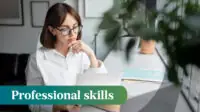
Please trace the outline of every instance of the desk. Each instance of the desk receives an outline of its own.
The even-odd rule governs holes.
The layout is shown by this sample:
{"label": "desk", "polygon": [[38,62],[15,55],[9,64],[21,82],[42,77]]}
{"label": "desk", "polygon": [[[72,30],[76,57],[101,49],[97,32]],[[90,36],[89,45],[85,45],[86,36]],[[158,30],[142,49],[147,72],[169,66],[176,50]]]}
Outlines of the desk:
{"label": "desk", "polygon": [[[138,111],[146,105],[155,95],[158,89],[159,90],[161,88],[165,88],[170,86],[172,84],[168,83],[163,83],[165,84],[152,82],[138,81],[123,81],[122,84],[127,90],[128,96],[128,101],[127,99],[128,105],[127,103],[121,106],[121,112],[129,111],[130,112],[136,112]],[[108,55],[104,62],[104,64],[107,69],[109,73],[117,73],[115,72],[123,73],[124,69],[128,67],[139,68],[148,69],[161,70],[165,70],[165,68],[163,64],[156,53],[152,55],[144,55],[136,53],[134,54],[136,55],[131,56],[131,59],[128,64],[125,59],[125,55],[124,51],[119,51],[117,52],[111,51]],[[81,112],[107,112],[93,107],[87,106],[85,106],[81,108]],[[131,104],[128,102],[132,100],[135,99],[137,100],[136,104]],[[128,107],[127,106],[135,109],[134,110],[132,109],[130,110],[124,109]],[[143,97],[142,95],[147,94],[147,93],[151,93]],[[138,99],[139,96],[142,96],[141,99]]]}
{"label": "desk", "polygon": [[[144,82],[140,81],[135,81],[131,82],[123,81],[122,84],[127,90],[128,96],[128,100],[126,101],[133,100],[134,98],[138,99],[137,98],[147,93],[152,93],[144,97],[145,101],[145,102],[138,103],[138,106],[133,106],[135,107],[134,110],[138,110],[138,111],[145,106],[155,95],[157,90],[161,88],[163,88],[170,86],[170,84],[168,83],[162,85],[162,87],[161,87],[161,83]],[[81,108],[81,112],[106,112],[106,111],[93,107],[89,106],[84,106]],[[124,112],[123,110],[120,112]],[[133,111],[136,112],[137,112],[137,111]],[[125,105],[127,105],[126,103]]]}

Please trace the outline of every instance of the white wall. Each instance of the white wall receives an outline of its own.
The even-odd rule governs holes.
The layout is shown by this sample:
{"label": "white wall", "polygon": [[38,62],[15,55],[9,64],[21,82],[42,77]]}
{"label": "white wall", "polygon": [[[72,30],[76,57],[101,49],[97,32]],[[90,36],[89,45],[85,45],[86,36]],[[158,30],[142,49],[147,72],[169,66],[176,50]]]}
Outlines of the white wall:
{"label": "white wall", "polygon": [[[0,35],[1,33],[0,40],[0,52],[11,53],[30,53],[35,51],[38,39],[39,33],[40,35],[41,28],[32,28],[31,24],[30,11],[30,1],[35,1],[33,0],[25,0],[23,1],[24,7],[24,19],[25,25],[23,26],[14,27],[10,26],[0,26]],[[96,30],[95,30],[100,21],[100,18],[85,18],[83,14],[82,14],[83,26],[83,40],[93,48],[92,44],[91,43],[95,34]],[[45,0],[51,2],[50,3],[50,5],[51,5],[57,2],[65,2],[69,4],[75,8],[78,12],[83,11],[84,11],[84,3],[83,1],[85,0],[81,0],[81,1],[81,5],[78,1],[79,0]],[[97,53],[97,57],[101,59],[103,59],[105,56],[108,50],[100,48],[100,53]],[[81,13],[85,13],[83,12],[82,12]]]}
{"label": "white wall", "polygon": [[[0,52],[13,53],[28,53],[33,52],[36,50],[36,46],[38,39],[39,34],[41,30],[41,28],[32,28],[31,24],[30,13],[30,1],[35,1],[33,0],[23,0],[24,4],[24,18],[25,26],[19,27],[14,27],[0,26],[0,35],[1,33],[0,40]],[[87,18],[84,16],[85,8],[84,0],[45,0],[51,2],[50,3],[50,5],[54,4],[56,2],[65,2],[73,6],[80,14],[82,18],[83,24],[83,40],[93,48],[92,41],[96,32],[96,29],[101,20],[101,18]],[[97,57],[100,59],[104,59],[107,54],[109,51],[105,44],[104,45],[103,37],[103,33],[100,33],[97,40]],[[161,2],[165,0],[157,0],[157,2],[159,2],[157,6],[158,6],[163,3]],[[98,4],[99,7],[104,6],[105,6],[106,3],[102,3],[101,1],[101,4]],[[98,8],[94,6],[93,9]],[[108,0],[103,0],[106,1]]]}
{"label": "white wall", "polygon": [[[25,25],[20,27],[14,26],[16,27],[6,26],[0,26],[0,35],[1,33],[0,42],[0,52],[11,53],[27,53],[34,52],[36,49],[36,45],[39,33],[41,30],[41,28],[32,28],[31,24],[30,11],[30,0],[25,0],[23,0],[24,10],[24,23]],[[56,2],[61,2],[64,0],[49,0],[50,5],[55,3]],[[33,0],[31,0],[31,1],[35,1]]]}

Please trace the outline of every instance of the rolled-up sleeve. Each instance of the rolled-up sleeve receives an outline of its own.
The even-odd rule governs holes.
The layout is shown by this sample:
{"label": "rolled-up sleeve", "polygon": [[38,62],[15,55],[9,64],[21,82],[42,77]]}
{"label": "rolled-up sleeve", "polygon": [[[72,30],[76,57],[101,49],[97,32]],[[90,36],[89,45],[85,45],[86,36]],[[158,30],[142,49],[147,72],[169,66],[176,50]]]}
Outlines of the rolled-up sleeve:
{"label": "rolled-up sleeve", "polygon": [[86,72],[102,73],[107,73],[107,69],[105,68],[104,63],[100,60],[98,60],[98,66],[99,67],[95,68],[90,67],[90,60],[88,56],[84,53],[83,54],[82,58],[83,66],[82,64],[83,68],[83,71]]}
{"label": "rolled-up sleeve", "polygon": [[[38,68],[36,58],[36,54],[31,54],[33,55],[30,55],[27,65],[26,70],[26,82],[27,86],[32,85],[44,85],[42,76],[40,70]],[[31,112],[52,112],[52,105],[29,105],[29,110],[30,108]]]}

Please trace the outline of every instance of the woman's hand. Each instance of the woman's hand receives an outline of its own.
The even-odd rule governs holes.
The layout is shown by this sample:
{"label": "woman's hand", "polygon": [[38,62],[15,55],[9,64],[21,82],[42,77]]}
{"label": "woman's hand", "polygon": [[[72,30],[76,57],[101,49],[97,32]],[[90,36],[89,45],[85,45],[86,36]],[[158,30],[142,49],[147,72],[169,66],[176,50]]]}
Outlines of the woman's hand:
{"label": "woman's hand", "polygon": [[73,54],[74,53],[79,53],[81,51],[85,52],[88,56],[94,55],[94,53],[92,49],[86,44],[82,41],[80,40],[76,40],[78,41],[73,41],[67,46],[72,47]]}
{"label": "woman's hand", "polygon": [[112,112],[120,112],[120,105],[96,105],[96,107],[106,110]]}
{"label": "woman's hand", "polygon": [[95,55],[92,49],[86,44],[80,40],[76,40],[78,41],[74,41],[69,44],[69,47],[72,47],[72,51],[75,53],[77,53],[81,51],[85,52],[88,56],[90,60],[91,65],[89,66],[93,68],[97,68],[99,65],[98,60],[97,60]]}
{"label": "woman's hand", "polygon": [[53,112],[67,111],[70,112],[80,112],[80,107],[75,105],[53,105]]}

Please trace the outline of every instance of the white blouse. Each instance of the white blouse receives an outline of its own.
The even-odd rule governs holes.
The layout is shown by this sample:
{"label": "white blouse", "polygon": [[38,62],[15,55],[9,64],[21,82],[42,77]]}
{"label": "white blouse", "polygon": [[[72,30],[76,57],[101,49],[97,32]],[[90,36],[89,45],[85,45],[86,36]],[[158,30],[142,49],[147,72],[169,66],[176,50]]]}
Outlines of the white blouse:
{"label": "white blouse", "polygon": [[[97,68],[90,68],[90,62],[89,58],[86,53],[82,52],[75,54],[70,50],[69,51],[67,55],[68,56],[64,56],[58,52],[54,49],[49,49],[42,47],[36,51],[36,53],[30,55],[26,70],[26,75],[27,85],[75,85],[76,81],[76,77],[78,74],[82,74],[86,72],[104,73],[108,73],[104,65],[100,60],[99,62],[99,67]],[[30,110],[33,112],[52,112],[52,105],[30,105]]]}

